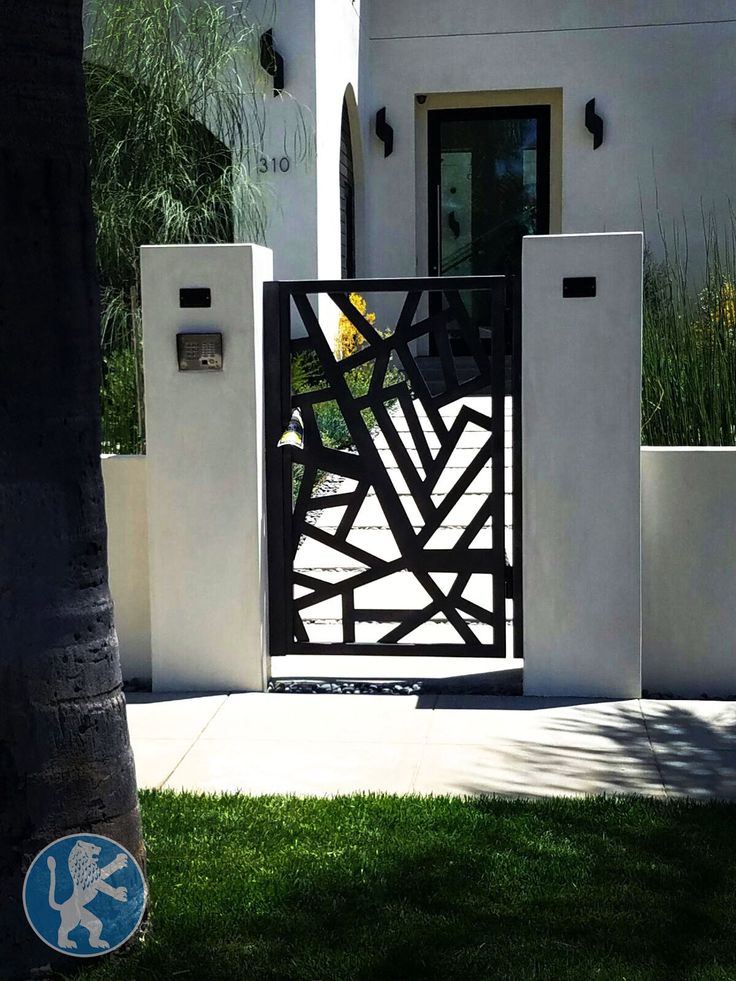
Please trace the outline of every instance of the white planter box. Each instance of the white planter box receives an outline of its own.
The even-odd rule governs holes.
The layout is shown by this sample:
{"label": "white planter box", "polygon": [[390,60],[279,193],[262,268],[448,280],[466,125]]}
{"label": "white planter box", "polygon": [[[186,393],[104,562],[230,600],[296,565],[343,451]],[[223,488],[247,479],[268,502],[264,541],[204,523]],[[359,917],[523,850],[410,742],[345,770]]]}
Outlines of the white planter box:
{"label": "white planter box", "polygon": [[644,691],[682,696],[736,697],[736,448],[644,447],[642,451],[642,678]]}

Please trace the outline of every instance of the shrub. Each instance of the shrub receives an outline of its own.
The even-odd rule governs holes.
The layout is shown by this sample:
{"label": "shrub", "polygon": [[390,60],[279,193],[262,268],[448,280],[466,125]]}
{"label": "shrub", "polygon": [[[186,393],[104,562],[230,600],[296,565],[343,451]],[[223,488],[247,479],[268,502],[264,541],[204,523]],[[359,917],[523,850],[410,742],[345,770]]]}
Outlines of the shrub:
{"label": "shrub", "polygon": [[[327,448],[342,449],[350,447],[353,441],[341,410],[333,398],[314,404],[315,417],[323,443]],[[292,359],[291,374],[292,392],[297,393],[310,392],[329,387],[316,355],[310,350],[297,355]],[[365,342],[359,331],[345,315],[341,313],[335,344],[335,354],[337,361],[347,358],[362,348]],[[373,373],[373,362],[367,362],[345,373],[345,379],[354,397],[358,398],[368,393]],[[350,293],[350,301],[369,323],[375,323],[376,314],[367,312],[367,301],[357,293]],[[402,373],[391,364],[386,372],[383,387],[389,387],[404,378]],[[364,416],[367,426],[372,429],[377,424],[373,413],[366,409]],[[393,400],[388,400],[387,405],[393,404]]]}
{"label": "shrub", "polygon": [[101,391],[102,429],[101,449],[103,453],[124,454],[142,453],[144,448],[143,418],[140,409],[142,405],[142,383],[139,360],[135,349],[130,348],[109,352],[103,356],[103,375]]}
{"label": "shrub", "polygon": [[[91,148],[91,184],[97,231],[97,259],[102,298],[102,345],[108,389],[102,393],[103,414],[112,411],[115,417],[103,421],[104,433],[116,433],[113,441],[145,451],[142,386],[132,387],[130,357],[137,357],[137,373],[141,372],[141,347],[136,338],[139,299],[138,248],[143,244],[215,243],[264,240],[266,186],[259,177],[258,164],[268,107],[273,102],[272,82],[259,65],[259,38],[262,30],[246,0],[225,5],[213,0],[89,0],[85,77]],[[294,109],[283,135],[293,137],[293,156],[301,160],[311,151],[312,139],[300,106],[292,101]],[[139,401],[126,407],[122,402],[125,392]],[[267,21],[271,16],[270,4],[258,8]],[[125,418],[136,428],[125,434],[122,428]]]}
{"label": "shrub", "polygon": [[664,241],[664,259],[656,262],[648,251],[645,260],[643,343],[642,442],[646,445],[736,445],[736,271],[734,263],[736,232],[733,220],[722,230],[712,216],[703,221],[704,265],[700,281],[694,286],[688,266],[687,233],[681,238],[676,232],[673,246]]}

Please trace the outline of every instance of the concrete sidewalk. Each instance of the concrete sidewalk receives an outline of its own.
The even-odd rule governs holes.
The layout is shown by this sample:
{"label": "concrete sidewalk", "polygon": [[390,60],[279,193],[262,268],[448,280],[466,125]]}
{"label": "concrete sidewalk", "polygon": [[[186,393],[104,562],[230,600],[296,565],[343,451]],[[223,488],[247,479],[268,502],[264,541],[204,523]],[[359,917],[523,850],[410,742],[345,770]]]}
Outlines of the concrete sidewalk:
{"label": "concrete sidewalk", "polygon": [[643,700],[614,701],[453,695],[426,696],[283,694],[128,694],[128,718],[140,787],[322,796],[355,792],[496,794],[532,796],[631,793],[649,795],[736,798],[736,702]]}

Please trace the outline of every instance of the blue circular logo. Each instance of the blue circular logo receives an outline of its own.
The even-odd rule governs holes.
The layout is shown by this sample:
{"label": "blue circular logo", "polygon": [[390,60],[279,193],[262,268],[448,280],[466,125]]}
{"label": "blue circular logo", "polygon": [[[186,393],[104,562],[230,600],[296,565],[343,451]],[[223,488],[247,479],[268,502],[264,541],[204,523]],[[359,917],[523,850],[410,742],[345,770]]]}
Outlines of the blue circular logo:
{"label": "blue circular logo", "polygon": [[25,877],[23,889],[23,904],[28,921],[38,937],[53,949],[73,957],[92,957],[113,951],[131,937],[141,923],[146,903],[146,885],[141,869],[132,855],[122,846],[109,838],[92,834],[78,834],[60,838],[45,847],[34,859]]}

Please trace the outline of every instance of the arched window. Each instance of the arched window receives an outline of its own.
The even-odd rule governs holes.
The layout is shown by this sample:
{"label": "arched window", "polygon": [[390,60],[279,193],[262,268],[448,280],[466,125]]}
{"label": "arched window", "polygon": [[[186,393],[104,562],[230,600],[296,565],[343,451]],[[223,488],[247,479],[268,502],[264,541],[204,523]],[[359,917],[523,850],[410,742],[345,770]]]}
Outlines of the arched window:
{"label": "arched window", "polygon": [[340,156],[340,209],[341,231],[341,270],[343,278],[351,278],[355,276],[355,197],[354,174],[352,144],[347,104],[343,102],[341,129]]}

